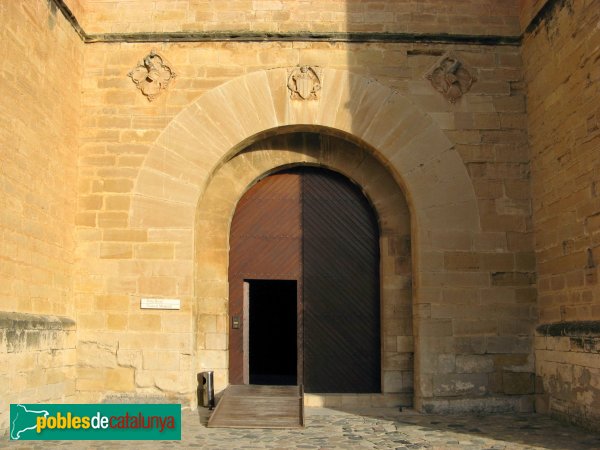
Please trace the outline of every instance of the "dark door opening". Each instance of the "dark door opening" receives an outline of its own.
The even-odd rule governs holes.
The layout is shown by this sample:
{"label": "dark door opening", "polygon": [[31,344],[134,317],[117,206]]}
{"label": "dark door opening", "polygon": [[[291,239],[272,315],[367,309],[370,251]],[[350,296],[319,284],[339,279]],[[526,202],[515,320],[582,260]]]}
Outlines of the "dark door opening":
{"label": "dark door opening", "polygon": [[284,385],[295,385],[297,381],[297,282],[289,280],[248,280],[249,301],[249,384]]}

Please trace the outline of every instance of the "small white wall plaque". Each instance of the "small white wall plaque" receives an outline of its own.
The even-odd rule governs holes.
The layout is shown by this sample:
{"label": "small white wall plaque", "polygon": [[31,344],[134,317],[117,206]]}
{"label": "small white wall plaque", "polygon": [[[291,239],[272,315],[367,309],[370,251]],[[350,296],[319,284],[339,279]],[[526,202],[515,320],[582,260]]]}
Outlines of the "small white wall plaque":
{"label": "small white wall plaque", "polygon": [[179,310],[180,308],[180,299],[156,298],[141,298],[141,309],[156,309]]}

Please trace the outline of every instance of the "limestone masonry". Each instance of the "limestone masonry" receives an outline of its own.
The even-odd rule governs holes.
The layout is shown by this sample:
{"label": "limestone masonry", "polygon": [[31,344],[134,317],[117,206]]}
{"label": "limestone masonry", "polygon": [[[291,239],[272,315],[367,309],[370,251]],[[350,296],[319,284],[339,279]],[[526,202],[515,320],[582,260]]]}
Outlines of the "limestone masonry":
{"label": "limestone masonry", "polygon": [[[309,405],[409,406],[427,413],[541,411],[597,430],[600,422],[600,98],[600,1],[552,0],[232,0],[28,0],[0,2],[0,118],[0,398],[0,430],[8,429],[9,403],[132,401],[166,399],[196,406],[196,373],[213,369],[217,393],[228,386],[231,318],[229,307],[229,228],[239,200],[257,182],[282,169],[307,165],[335,170],[360,187],[378,218],[381,363],[381,393],[314,393],[306,398]],[[141,308],[141,299],[178,299],[180,309]]]}

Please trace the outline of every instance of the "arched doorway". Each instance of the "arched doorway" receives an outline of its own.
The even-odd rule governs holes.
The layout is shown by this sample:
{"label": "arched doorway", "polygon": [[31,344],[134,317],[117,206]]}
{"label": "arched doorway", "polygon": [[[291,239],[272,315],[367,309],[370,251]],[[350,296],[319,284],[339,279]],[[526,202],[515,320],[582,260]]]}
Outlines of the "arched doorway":
{"label": "arched doorway", "polygon": [[230,307],[229,363],[230,383],[273,384],[304,384],[306,392],[381,392],[381,351],[379,273],[379,228],[374,210],[359,187],[341,174],[326,169],[311,167],[298,167],[276,173],[264,178],[247,191],[239,202],[231,225],[229,265]]}
{"label": "arched doorway", "polygon": [[[377,209],[381,230],[382,390],[388,405],[414,405],[418,410],[442,408],[450,401],[459,404],[463,398],[438,395],[432,389],[438,357],[456,354],[459,345],[452,334],[455,321],[460,320],[465,308],[452,309],[440,318],[429,312],[458,290],[472,293],[481,286],[464,283],[466,275],[446,276],[444,255],[475,250],[475,244],[492,238],[483,233],[473,183],[457,149],[433,117],[420,109],[421,97],[397,91],[375,80],[343,70],[323,68],[323,80],[347,80],[347,83],[323,82],[320,101],[293,102],[286,87],[290,69],[282,68],[254,71],[208,91],[176,116],[155,141],[140,167],[131,197],[128,223],[131,228],[152,231],[154,236],[178,249],[176,263],[168,265],[183,282],[182,305],[187,305],[194,322],[193,351],[183,350],[182,357],[197,371],[214,370],[216,390],[224,389],[229,382],[229,229],[235,206],[248,185],[263,174],[289,164],[312,163],[333,168],[359,182]],[[321,133],[328,148],[308,147],[287,151],[270,146],[249,153],[243,150],[269,136],[282,137],[296,131]],[[154,271],[148,282],[162,283],[163,260],[144,262]],[[193,377],[180,372],[187,394],[194,396]],[[357,146],[354,150],[328,142],[335,136]],[[469,274],[469,278],[490,279],[482,267]],[[486,397],[467,403],[489,409]],[[158,330],[155,339],[165,338]],[[186,294],[192,285],[193,295]]]}

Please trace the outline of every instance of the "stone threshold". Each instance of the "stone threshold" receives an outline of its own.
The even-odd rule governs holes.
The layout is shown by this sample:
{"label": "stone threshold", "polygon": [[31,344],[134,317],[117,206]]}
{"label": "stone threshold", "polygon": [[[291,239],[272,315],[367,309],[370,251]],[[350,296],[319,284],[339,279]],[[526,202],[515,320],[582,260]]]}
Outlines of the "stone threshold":
{"label": "stone threshold", "polygon": [[412,393],[406,394],[357,394],[348,393],[334,394],[312,394],[304,393],[304,407],[311,407],[340,408],[346,407],[351,408],[408,408],[412,407]]}

